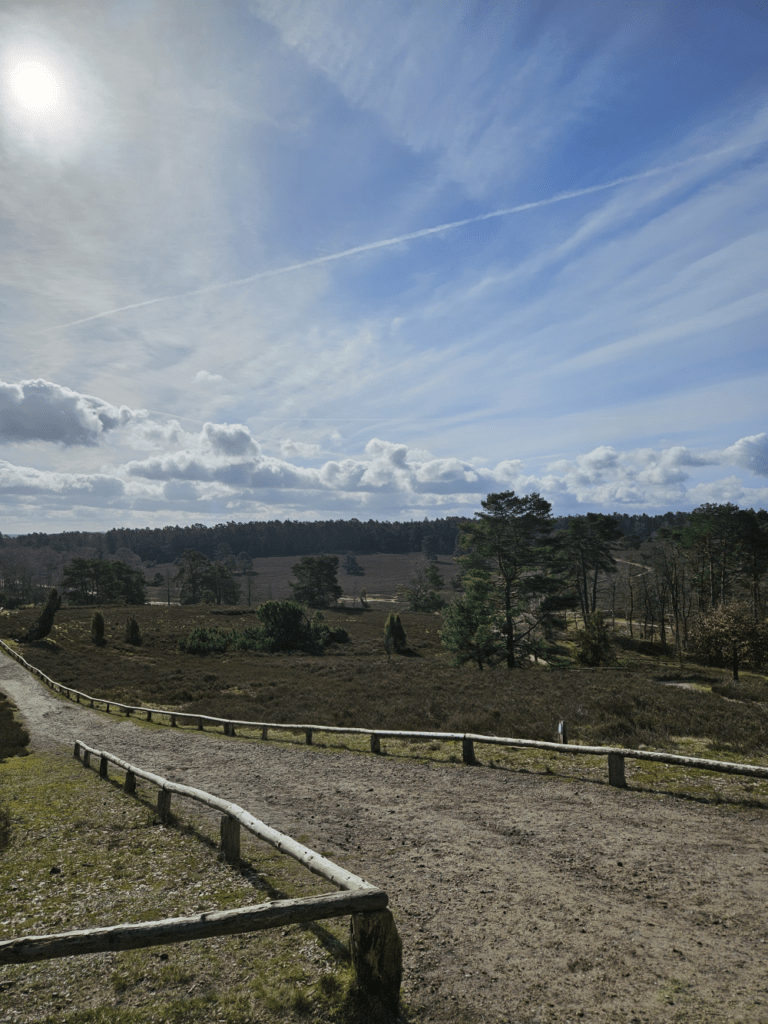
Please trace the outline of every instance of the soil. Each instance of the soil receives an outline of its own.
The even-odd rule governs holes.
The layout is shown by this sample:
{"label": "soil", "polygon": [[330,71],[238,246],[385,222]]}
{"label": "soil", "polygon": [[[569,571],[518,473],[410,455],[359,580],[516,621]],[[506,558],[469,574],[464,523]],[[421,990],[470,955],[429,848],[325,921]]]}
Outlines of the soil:
{"label": "soil", "polygon": [[256,742],[209,733],[144,727],[72,704],[53,695],[7,656],[0,657],[0,687],[16,703],[37,748],[69,746],[79,739],[167,777],[234,800],[271,825],[304,841],[388,892],[404,946],[403,1018],[415,1022],[620,1022],[628,1024],[768,1022],[768,854],[768,811],[746,804],[714,804],[657,793],[617,790],[592,779],[518,771],[412,761],[273,742]]}

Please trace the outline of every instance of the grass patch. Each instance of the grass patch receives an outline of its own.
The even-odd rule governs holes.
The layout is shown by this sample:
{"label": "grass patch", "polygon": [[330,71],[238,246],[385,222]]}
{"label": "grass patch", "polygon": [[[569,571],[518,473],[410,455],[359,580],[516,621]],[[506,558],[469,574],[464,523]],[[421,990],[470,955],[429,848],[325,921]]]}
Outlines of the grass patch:
{"label": "grass patch", "polygon": [[[10,842],[0,857],[0,889],[5,893],[0,939],[189,914],[327,891],[329,886],[245,833],[242,838],[242,863],[237,870],[217,860],[217,817],[196,813],[194,805],[179,801],[180,828],[160,826],[154,812],[155,789],[140,782],[136,798],[123,794],[119,777],[106,782],[67,755],[38,754],[0,763],[0,781],[14,827]],[[0,968],[5,1020],[75,1022],[233,1022],[307,1019],[333,1022],[340,1012],[350,976],[344,946],[349,920],[341,920],[139,950]]]}

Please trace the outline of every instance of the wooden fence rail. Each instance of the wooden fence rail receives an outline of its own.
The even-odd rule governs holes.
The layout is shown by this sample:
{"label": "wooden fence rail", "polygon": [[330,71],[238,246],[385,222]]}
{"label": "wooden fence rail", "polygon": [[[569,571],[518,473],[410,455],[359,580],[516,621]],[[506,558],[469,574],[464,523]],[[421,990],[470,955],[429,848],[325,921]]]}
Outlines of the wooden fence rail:
{"label": "wooden fence rail", "polygon": [[625,762],[627,758],[709,771],[768,779],[768,766],[764,766],[677,755],[666,752],[573,744],[567,743],[566,723],[559,722],[558,733],[562,743],[468,733],[450,733],[433,731],[391,730],[308,724],[294,724],[237,720],[129,705],[89,695],[54,681],[29,663],[11,647],[0,640],[0,646],[26,668],[57,692],[75,698],[77,702],[88,701],[90,706],[103,705],[108,713],[114,707],[129,716],[134,713],[144,714],[149,721],[154,716],[167,718],[173,728],[187,722],[202,731],[205,724],[221,727],[225,735],[236,736],[236,729],[260,730],[262,740],[268,740],[270,730],[304,734],[306,744],[312,744],[314,734],[366,735],[370,737],[370,748],[373,753],[381,754],[381,738],[462,742],[462,760],[468,764],[476,763],[474,743],[517,748],[529,748],[606,757],[608,762],[608,781],[612,786],[625,787]]}
{"label": "wooden fence rail", "polygon": [[300,899],[279,900],[265,904],[184,917],[43,935],[26,936],[0,941],[0,964],[28,963],[69,956],[132,949],[266,929],[350,914],[350,951],[355,977],[352,993],[367,1001],[376,1000],[394,1014],[398,1012],[402,970],[402,947],[385,892],[254,817],[238,805],[198,789],[179,784],[133,765],[109,752],[97,750],[77,740],[73,753],[87,768],[93,759],[99,762],[99,777],[107,778],[110,763],[125,772],[124,791],[135,793],[137,777],[158,786],[158,812],[163,820],[169,819],[171,795],[175,793],[221,811],[221,848],[226,861],[237,862],[240,850],[240,826],[343,891]]}

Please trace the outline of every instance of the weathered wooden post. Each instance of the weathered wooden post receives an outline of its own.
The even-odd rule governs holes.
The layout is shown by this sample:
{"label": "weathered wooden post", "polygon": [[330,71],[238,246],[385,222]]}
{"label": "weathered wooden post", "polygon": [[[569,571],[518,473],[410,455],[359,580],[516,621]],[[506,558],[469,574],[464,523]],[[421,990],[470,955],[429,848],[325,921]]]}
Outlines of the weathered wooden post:
{"label": "weathered wooden post", "polygon": [[238,820],[228,815],[222,815],[220,825],[221,850],[223,859],[232,864],[237,864],[240,859],[240,824]]}
{"label": "weathered wooden post", "polygon": [[376,734],[372,732],[370,739],[370,748],[372,753],[377,754],[381,754],[380,741],[380,737]]}
{"label": "weathered wooden post", "polygon": [[625,769],[625,757],[619,754],[610,753],[608,756],[609,784],[620,788],[626,788]]}
{"label": "weathered wooden post", "polygon": [[133,794],[136,792],[136,775],[132,772],[126,772],[124,784],[124,793]]}
{"label": "weathered wooden post", "polygon": [[79,705],[80,701],[80,695],[79,691],[76,695],[76,701]]}
{"label": "weathered wooden post", "polygon": [[385,1012],[396,1018],[399,1013],[399,1001],[402,978],[402,944],[390,910],[351,914],[349,945],[354,975],[351,991],[352,998],[359,1001],[368,1009],[378,1003]]}
{"label": "weathered wooden post", "polygon": [[171,727],[176,727],[177,725],[176,719],[176,715],[171,713],[170,718],[170,723]]}
{"label": "weathered wooden post", "polygon": [[306,745],[312,745],[312,737],[313,735],[312,730],[308,729],[305,732],[305,741]]}
{"label": "weathered wooden post", "polygon": [[153,721],[152,720],[152,712],[151,710],[147,710],[146,719],[149,722]]}
{"label": "weathered wooden post", "polygon": [[90,767],[90,751],[84,749],[83,754],[82,762],[85,767]]}
{"label": "weathered wooden post", "polygon": [[164,823],[170,819],[171,791],[163,789],[158,790],[157,810],[160,820]]}
{"label": "weathered wooden post", "polygon": [[197,727],[198,731],[204,731],[203,721],[202,717],[199,717],[197,723]]}
{"label": "weathered wooden post", "polygon": [[126,717],[130,717],[132,709],[131,707],[127,706],[124,708],[125,714]]}
{"label": "weathered wooden post", "polygon": [[557,735],[556,742],[567,745],[568,742],[566,722],[561,720],[558,724]]}
{"label": "weathered wooden post", "polygon": [[268,729],[265,725],[264,727],[263,725],[261,733],[261,738],[263,741],[268,740]]}
{"label": "weathered wooden post", "polygon": [[75,760],[80,758],[80,745],[78,741],[75,741],[74,746],[74,756]]}
{"label": "weathered wooden post", "polygon": [[108,758],[103,755],[100,759],[99,773],[100,777],[104,778],[108,778]]}
{"label": "weathered wooden post", "polygon": [[108,715],[110,712],[110,704],[107,700],[107,702],[105,702],[105,710]]}
{"label": "weathered wooden post", "polygon": [[464,763],[472,765],[476,764],[473,741],[465,737],[462,741],[462,758]]}
{"label": "weathered wooden post", "polygon": [[92,697],[90,700],[90,708],[94,708],[94,700]]}

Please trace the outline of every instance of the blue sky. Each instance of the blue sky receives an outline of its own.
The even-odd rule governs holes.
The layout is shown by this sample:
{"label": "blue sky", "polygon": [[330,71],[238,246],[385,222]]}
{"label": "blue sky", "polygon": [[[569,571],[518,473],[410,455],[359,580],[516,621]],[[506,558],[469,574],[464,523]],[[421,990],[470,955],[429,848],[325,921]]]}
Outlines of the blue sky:
{"label": "blue sky", "polygon": [[519,3],[376,0],[117,0],[35,3],[5,3],[0,14],[0,531],[10,533],[260,519],[419,518],[472,513],[489,491],[541,492],[557,513],[685,510],[709,501],[768,508],[767,384],[768,257],[768,4],[763,0]]}

